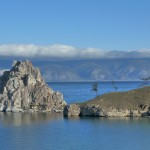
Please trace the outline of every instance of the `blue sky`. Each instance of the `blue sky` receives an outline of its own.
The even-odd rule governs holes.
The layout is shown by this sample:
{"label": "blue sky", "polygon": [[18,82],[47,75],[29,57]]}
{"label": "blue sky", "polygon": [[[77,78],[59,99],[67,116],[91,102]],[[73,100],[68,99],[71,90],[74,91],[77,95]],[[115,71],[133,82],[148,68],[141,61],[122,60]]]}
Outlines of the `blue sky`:
{"label": "blue sky", "polygon": [[0,45],[19,44],[51,45],[56,44],[68,45],[79,48],[99,48],[105,50],[133,50],[150,49],[150,0],[0,0]]}

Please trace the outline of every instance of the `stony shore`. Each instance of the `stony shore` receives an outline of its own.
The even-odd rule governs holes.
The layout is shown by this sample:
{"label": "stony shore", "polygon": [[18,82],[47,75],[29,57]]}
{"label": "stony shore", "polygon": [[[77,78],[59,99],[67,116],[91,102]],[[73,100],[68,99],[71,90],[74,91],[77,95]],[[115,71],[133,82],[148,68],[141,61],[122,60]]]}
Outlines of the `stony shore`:
{"label": "stony shore", "polygon": [[117,92],[105,94],[101,96],[97,96],[97,97],[91,100],[87,101],[83,103],[72,104],[65,106],[64,111],[64,116],[84,116],[103,117],[140,117],[149,116],[150,114],[150,87],[145,87],[143,88],[137,89],[125,92]]}

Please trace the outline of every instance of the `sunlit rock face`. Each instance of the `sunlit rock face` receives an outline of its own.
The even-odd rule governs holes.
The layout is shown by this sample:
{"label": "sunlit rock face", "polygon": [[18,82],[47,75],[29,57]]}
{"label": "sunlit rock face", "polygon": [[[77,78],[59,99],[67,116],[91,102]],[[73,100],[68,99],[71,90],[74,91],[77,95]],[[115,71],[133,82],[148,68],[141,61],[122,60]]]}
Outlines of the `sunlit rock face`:
{"label": "sunlit rock face", "polygon": [[49,88],[42,77],[40,73],[40,70],[32,65],[32,63],[28,60],[24,60],[26,61],[14,61],[12,67],[13,68],[9,71],[5,71],[1,77],[0,78],[0,111],[22,112],[25,111],[54,111],[52,110],[59,112],[63,110],[63,108],[66,104],[67,103],[63,100],[63,96],[62,94],[58,92],[54,92],[53,90]]}
{"label": "sunlit rock face", "polygon": [[63,114],[64,112],[64,116],[84,116],[101,117],[140,117],[149,116],[150,114],[149,110],[145,109],[146,110],[138,110],[122,109],[118,109],[110,107],[109,109],[107,108],[103,108],[98,105],[89,105],[81,106],[77,104],[71,104],[64,107],[64,109]]}

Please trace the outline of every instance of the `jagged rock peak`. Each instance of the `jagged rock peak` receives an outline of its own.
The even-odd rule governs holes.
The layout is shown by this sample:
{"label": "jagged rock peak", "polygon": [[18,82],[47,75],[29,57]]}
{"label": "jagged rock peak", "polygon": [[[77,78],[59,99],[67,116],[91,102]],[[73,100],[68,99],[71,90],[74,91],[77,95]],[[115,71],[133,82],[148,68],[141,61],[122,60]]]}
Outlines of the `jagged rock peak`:
{"label": "jagged rock peak", "polygon": [[24,77],[28,75],[32,75],[34,79],[35,77],[35,79],[40,82],[44,82],[43,78],[41,77],[40,70],[32,65],[32,63],[28,60],[24,60],[26,61],[15,61],[13,62],[13,66],[11,70],[10,71],[10,75],[13,76],[19,76]]}
{"label": "jagged rock peak", "polygon": [[12,67],[10,71],[5,71],[1,77],[0,78],[0,111],[10,111],[14,112],[25,111],[50,111],[54,110],[58,111],[62,111],[65,104],[66,104],[64,100],[63,101],[63,96],[62,94],[58,92],[54,92],[53,90],[49,88],[42,77],[40,73],[40,70],[32,65],[32,63],[28,60],[24,60],[26,61],[14,61]]}

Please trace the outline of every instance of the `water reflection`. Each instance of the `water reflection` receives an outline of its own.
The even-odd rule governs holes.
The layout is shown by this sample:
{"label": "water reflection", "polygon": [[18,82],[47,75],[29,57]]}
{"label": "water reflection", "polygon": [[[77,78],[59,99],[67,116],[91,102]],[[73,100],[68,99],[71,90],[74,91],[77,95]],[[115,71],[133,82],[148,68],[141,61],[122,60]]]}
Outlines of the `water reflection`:
{"label": "water reflection", "polygon": [[142,127],[141,126],[145,128],[146,126],[146,128],[150,128],[150,117],[136,117],[132,118],[128,117],[91,117],[85,116],[83,117],[65,117],[64,120],[68,122],[79,122],[77,123],[81,122],[86,124],[90,124],[94,127],[96,128],[100,126],[109,126],[107,127],[112,126],[123,126],[125,127],[138,126]]}
{"label": "water reflection", "polygon": [[144,125],[148,125],[149,127],[150,122],[150,118],[145,118],[137,117],[133,118],[125,117],[110,117],[106,118],[104,117],[100,118],[96,117],[77,117],[79,116],[71,117],[63,117],[63,114],[59,113],[42,113],[38,112],[32,113],[4,113],[0,112],[0,125],[5,126],[20,126],[36,124],[44,124],[47,122],[53,122],[57,120],[62,121],[60,120],[67,122],[81,122],[93,124],[95,126],[105,124],[109,125],[109,124],[113,125],[117,124],[118,125],[132,125],[137,124]]}
{"label": "water reflection", "polygon": [[54,113],[42,113],[38,112],[30,113],[8,113],[8,112],[6,113],[0,112],[0,124],[6,126],[17,126],[28,125],[35,124],[44,123],[59,119],[62,119],[62,114]]}
{"label": "water reflection", "polygon": [[132,117],[134,118],[130,117],[99,117],[101,118],[97,117],[81,117],[82,120],[86,120],[92,123],[109,123],[114,124],[112,123],[117,124],[134,124],[132,123],[137,124],[142,124],[146,123],[150,124],[150,117]]}
{"label": "water reflection", "polygon": [[62,114],[40,113],[0,113],[0,124],[1,122],[0,129],[0,145],[3,149],[8,150],[12,149],[19,150],[35,150],[33,149],[40,150],[48,150],[46,149],[55,150],[55,149],[62,150],[68,150],[72,149],[83,150],[96,150],[100,149],[107,150],[114,149],[129,150],[127,149],[138,150],[149,149],[149,140],[150,122],[150,118],[116,118],[118,117],[110,118],[105,118],[83,117],[73,117],[63,118]]}

